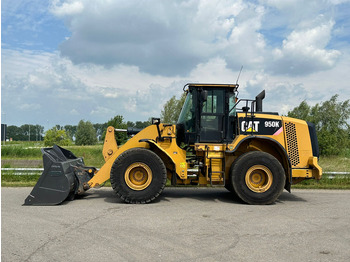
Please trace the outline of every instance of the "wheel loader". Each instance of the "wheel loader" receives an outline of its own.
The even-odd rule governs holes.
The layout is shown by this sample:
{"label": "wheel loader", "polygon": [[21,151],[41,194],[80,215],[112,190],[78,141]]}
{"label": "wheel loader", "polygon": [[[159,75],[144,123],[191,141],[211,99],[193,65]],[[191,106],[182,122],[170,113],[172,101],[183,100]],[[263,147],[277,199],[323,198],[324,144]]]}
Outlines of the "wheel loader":
{"label": "wheel loader", "polygon": [[[224,187],[246,203],[256,205],[274,203],[284,189],[291,192],[291,186],[305,179],[321,179],[322,169],[318,164],[319,150],[315,127],[312,123],[280,115],[275,112],[264,112],[262,102],[265,96],[265,90],[258,94],[255,99],[238,99],[238,84],[195,84],[186,84],[183,88],[186,98],[176,125],[161,123],[159,118],[153,118],[151,125],[141,130],[131,129],[121,130],[111,126],[107,128],[102,154],[106,163],[99,169],[85,166],[83,159],[77,157],[71,152],[58,146],[42,149],[44,170],[29,196],[25,200],[24,205],[55,205],[83,194],[89,189],[98,187],[110,179],[112,187],[118,197],[127,203],[150,203],[162,193],[167,181],[173,186],[179,185]],[[117,146],[114,132],[126,132],[132,136],[123,146]]]}

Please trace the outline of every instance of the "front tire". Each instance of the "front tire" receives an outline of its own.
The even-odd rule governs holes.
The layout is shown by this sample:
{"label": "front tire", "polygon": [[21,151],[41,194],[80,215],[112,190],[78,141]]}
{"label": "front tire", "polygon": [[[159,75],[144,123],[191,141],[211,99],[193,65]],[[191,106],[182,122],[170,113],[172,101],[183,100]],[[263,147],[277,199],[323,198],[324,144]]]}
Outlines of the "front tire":
{"label": "front tire", "polygon": [[122,153],[115,161],[112,167],[110,178],[112,187],[118,196],[124,201],[128,203],[134,203],[138,204],[143,203],[148,203],[156,199],[160,195],[164,188],[166,183],[166,169],[164,163],[158,155],[148,149],[142,148],[133,148],[135,149],[130,149]]}
{"label": "front tire", "polygon": [[255,151],[246,153],[237,158],[232,167],[231,170],[230,176],[233,188],[240,199],[249,204],[255,204],[259,205],[266,204],[273,204],[282,192],[285,184],[285,178],[286,180],[285,172],[280,162],[273,156],[265,152]]}

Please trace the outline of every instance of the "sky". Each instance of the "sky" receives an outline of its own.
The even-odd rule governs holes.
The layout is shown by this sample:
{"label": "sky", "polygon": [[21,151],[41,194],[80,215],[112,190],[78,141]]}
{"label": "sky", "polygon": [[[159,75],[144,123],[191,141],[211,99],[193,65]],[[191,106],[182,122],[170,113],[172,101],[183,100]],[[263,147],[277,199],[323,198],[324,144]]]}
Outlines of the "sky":
{"label": "sky", "polygon": [[265,88],[264,110],[285,114],[305,100],[311,105],[329,100],[334,94],[339,94],[339,102],[350,98],[350,0],[220,0],[184,0],[172,1],[150,0],[54,0],[50,1],[34,0],[1,0],[1,122],[9,125],[36,124],[43,125],[46,130],[55,125],[77,125],[80,120],[103,123],[117,115],[122,115],[125,121],[144,121],[159,116],[165,102],[175,95],[179,98],[186,83],[236,83],[241,65],[243,69],[239,81],[239,97],[252,99]]}

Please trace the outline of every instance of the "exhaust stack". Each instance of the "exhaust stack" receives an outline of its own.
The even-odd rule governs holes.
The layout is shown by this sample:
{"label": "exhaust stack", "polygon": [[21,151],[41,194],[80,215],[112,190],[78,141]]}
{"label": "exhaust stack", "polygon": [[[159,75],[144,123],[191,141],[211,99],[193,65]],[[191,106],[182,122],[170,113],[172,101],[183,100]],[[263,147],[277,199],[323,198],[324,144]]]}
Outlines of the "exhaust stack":
{"label": "exhaust stack", "polygon": [[265,90],[264,90],[256,96],[256,112],[262,112],[263,110],[262,101],[265,97]]}

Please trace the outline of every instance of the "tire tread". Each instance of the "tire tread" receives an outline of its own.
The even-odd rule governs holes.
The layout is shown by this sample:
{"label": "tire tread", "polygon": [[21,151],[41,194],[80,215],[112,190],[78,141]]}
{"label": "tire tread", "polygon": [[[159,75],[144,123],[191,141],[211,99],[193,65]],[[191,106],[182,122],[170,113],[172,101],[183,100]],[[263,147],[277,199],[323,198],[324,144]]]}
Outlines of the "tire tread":
{"label": "tire tread", "polygon": [[[162,192],[166,184],[167,177],[166,176],[166,169],[164,164],[161,158],[151,150],[143,148],[132,148],[122,153],[115,161],[111,169],[111,174],[110,179],[112,187],[118,197],[127,203],[134,204],[144,204],[149,203],[155,200]],[[133,199],[125,196],[119,186],[119,183],[117,177],[120,171],[120,167],[127,159],[136,154],[143,154],[147,155],[155,161],[157,166],[159,167],[162,175],[161,180],[161,184],[159,188],[151,196],[141,199]]]}

